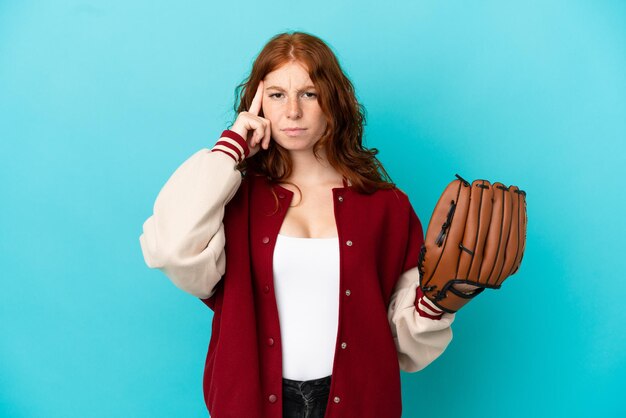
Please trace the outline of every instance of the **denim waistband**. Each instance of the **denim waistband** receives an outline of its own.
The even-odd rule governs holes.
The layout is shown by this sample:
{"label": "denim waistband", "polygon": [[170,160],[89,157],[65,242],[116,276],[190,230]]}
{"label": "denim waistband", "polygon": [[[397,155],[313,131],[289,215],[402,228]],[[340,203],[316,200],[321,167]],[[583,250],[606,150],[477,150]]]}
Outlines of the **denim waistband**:
{"label": "denim waistband", "polygon": [[323,387],[330,387],[331,375],[324,377],[305,381],[301,381],[283,378],[283,385],[287,388],[293,388],[304,391],[308,389]]}

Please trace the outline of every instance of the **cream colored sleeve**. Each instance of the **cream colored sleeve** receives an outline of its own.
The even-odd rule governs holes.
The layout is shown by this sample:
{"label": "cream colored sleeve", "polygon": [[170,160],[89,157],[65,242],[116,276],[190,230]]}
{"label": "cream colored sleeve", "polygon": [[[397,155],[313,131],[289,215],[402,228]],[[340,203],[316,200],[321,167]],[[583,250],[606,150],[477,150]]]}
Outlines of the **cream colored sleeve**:
{"label": "cream colored sleeve", "polygon": [[423,369],[441,355],[452,339],[451,325],[456,314],[444,313],[440,319],[433,319],[420,315],[416,308],[416,300],[420,277],[418,268],[414,267],[408,270],[401,275],[392,294],[388,311],[388,318],[398,353],[400,369],[409,372],[416,372]]}
{"label": "cream colored sleeve", "polygon": [[208,149],[201,149],[190,157],[179,166],[167,181],[159,193],[154,204],[153,213],[143,224],[143,231],[139,239],[145,262],[151,268],[158,268],[179,288],[197,297],[204,299],[213,295],[215,287],[225,272],[225,236],[223,222],[225,207],[235,194],[242,181],[241,172],[235,168],[237,160],[223,152],[212,152]]}

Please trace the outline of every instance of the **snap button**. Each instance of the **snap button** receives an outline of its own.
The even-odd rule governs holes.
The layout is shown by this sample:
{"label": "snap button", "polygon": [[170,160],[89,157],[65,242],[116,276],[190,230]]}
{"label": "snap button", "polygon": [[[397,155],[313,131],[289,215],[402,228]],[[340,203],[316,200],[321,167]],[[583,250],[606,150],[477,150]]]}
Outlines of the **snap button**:
{"label": "snap button", "polygon": [[270,289],[271,288],[267,285],[265,285],[263,289],[264,293],[268,293]]}
{"label": "snap button", "polygon": [[269,237],[265,236],[264,238],[263,236],[262,242],[265,244],[267,244],[269,241],[270,240]]}
{"label": "snap button", "polygon": [[335,403],[339,403],[340,401],[340,397],[336,396],[335,396],[333,400],[334,400]]}
{"label": "snap button", "polygon": [[281,199],[282,199],[286,196],[285,195],[281,193],[277,196]]}
{"label": "snap button", "polygon": [[343,196],[338,196],[338,200],[339,202],[343,202],[344,199]]}
{"label": "snap button", "polygon": [[345,291],[345,294],[348,296],[352,295],[351,294],[351,292],[349,289]]}
{"label": "snap button", "polygon": [[269,346],[273,346],[274,344],[274,339],[272,338],[268,338],[267,342]]}
{"label": "snap button", "polygon": [[346,241],[346,245],[348,246],[352,246],[352,244],[353,244],[351,240],[347,240],[349,241]]}
{"label": "snap button", "polygon": [[347,346],[348,345],[344,342],[342,342],[341,347],[343,349],[345,349]]}
{"label": "snap button", "polygon": [[275,403],[277,399],[277,396],[273,394],[271,394],[268,399],[271,403]]}

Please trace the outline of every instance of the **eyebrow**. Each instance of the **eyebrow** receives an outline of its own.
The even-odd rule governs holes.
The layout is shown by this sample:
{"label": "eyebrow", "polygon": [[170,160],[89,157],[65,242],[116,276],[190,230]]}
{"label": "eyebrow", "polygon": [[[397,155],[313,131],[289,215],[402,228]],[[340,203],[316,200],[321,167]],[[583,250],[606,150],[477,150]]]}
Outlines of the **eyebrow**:
{"label": "eyebrow", "polygon": [[[283,88],[276,86],[269,86],[271,87],[267,87],[266,90],[275,89],[273,90],[285,91]],[[315,89],[315,86],[311,85],[307,85],[309,86],[306,86],[299,91],[301,91],[309,89]]]}

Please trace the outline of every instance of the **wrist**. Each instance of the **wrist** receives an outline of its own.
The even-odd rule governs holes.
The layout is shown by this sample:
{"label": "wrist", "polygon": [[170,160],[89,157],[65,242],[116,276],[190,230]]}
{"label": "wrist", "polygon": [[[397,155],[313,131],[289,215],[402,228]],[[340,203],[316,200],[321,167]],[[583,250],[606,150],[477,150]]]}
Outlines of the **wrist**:
{"label": "wrist", "polygon": [[417,311],[420,316],[435,320],[441,319],[444,312],[427,297],[423,292],[420,286],[417,286],[416,291],[415,307]]}

